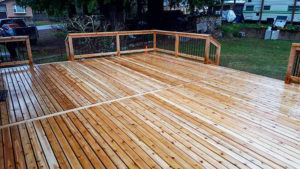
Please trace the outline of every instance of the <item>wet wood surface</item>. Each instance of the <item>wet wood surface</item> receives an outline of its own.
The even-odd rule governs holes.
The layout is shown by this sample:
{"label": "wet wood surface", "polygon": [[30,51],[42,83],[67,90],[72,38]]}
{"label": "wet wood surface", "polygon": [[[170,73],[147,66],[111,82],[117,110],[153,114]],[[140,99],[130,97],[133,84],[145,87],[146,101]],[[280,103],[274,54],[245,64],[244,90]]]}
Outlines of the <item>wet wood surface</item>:
{"label": "wet wood surface", "polygon": [[35,65],[33,70],[26,66],[1,69],[1,89],[9,90],[7,101],[0,103],[1,116],[0,139],[0,168],[140,168],[300,168],[300,86],[295,84],[287,85],[282,81],[222,67],[203,64],[199,62],[175,57],[164,54],[150,53],[108,58],[92,59],[70,62],[64,62],[42,65]]}

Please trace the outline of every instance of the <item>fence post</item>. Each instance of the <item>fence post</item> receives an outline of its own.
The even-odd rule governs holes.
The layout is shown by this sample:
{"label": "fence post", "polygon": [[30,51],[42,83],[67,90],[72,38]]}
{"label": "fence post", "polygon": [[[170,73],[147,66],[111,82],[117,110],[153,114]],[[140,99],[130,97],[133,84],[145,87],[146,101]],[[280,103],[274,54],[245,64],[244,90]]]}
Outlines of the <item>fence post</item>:
{"label": "fence post", "polygon": [[156,47],[157,38],[156,34],[157,36],[156,32],[153,32],[153,49],[155,53],[156,51]]}
{"label": "fence post", "polygon": [[179,49],[179,36],[177,33],[175,36],[175,56],[178,57]]}
{"label": "fence post", "polygon": [[70,54],[69,52],[70,57],[70,61],[74,61],[75,57],[74,59],[74,54],[73,41],[72,37],[69,36],[68,40],[69,38],[69,46]]}
{"label": "fence post", "polygon": [[285,83],[288,84],[290,84],[291,79],[291,75],[294,63],[296,52],[296,48],[292,45],[289,59],[287,72],[286,75]]}
{"label": "fence post", "polygon": [[219,65],[220,61],[221,47],[222,46],[217,46],[216,57],[216,65]]}
{"label": "fence post", "polygon": [[204,63],[207,64],[209,63],[209,59],[210,47],[210,37],[207,37],[206,39],[205,50],[205,54]]}
{"label": "fence post", "polygon": [[118,58],[120,55],[120,36],[118,33],[116,36],[116,41],[117,53]]}
{"label": "fence post", "polygon": [[29,64],[32,69],[33,67],[33,60],[31,48],[30,41],[29,37],[27,37],[26,40],[26,45],[28,56]]}
{"label": "fence post", "polygon": [[70,53],[68,41],[68,36],[65,40],[66,52],[67,56],[67,60],[70,61]]}

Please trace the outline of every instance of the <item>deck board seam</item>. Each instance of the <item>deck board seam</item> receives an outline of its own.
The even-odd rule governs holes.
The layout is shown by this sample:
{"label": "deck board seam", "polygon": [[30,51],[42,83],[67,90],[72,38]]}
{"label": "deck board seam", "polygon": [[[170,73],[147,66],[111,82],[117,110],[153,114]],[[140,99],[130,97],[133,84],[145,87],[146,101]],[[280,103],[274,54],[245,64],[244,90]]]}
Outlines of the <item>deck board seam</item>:
{"label": "deck board seam", "polygon": [[[43,119],[51,117],[57,116],[68,113],[69,112],[77,111],[101,105],[114,102],[132,98],[145,95],[148,94],[154,94],[154,93],[170,89],[173,89],[182,86],[190,84],[199,83],[199,81],[191,81],[193,82],[188,82],[174,86],[169,87],[151,91],[139,93],[134,95],[128,96],[123,97],[111,100],[100,102],[93,104],[88,105],[75,108],[62,111],[34,118],[26,120],[20,121],[13,123],[8,124],[0,126],[0,129],[6,128],[25,123]],[[209,78],[205,79],[207,80],[214,79],[219,77],[224,75],[218,75],[220,76]],[[232,74],[236,73],[238,72],[234,72],[230,73],[228,73],[225,75]]]}

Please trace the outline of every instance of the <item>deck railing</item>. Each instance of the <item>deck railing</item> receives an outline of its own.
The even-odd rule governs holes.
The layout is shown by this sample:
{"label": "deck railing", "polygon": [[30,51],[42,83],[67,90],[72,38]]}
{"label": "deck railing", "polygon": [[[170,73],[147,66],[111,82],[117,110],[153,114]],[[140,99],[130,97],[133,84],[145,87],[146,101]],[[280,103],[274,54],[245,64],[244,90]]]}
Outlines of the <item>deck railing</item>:
{"label": "deck railing", "polygon": [[72,61],[79,58],[83,58],[114,55],[120,56],[122,54],[150,51],[162,52],[172,54],[176,56],[186,57],[204,61],[204,63],[219,65],[221,46],[219,42],[209,35],[203,34],[188,33],[156,30],[147,30],[143,31],[133,31],[111,32],[83,33],[70,33],[67,37],[65,41],[68,59]]}
{"label": "deck railing", "polygon": [[28,64],[33,67],[32,51],[31,50],[30,41],[28,36],[14,36],[12,37],[4,37],[0,38],[0,67],[15,66],[17,65]]}
{"label": "deck railing", "polygon": [[296,82],[300,83],[300,44],[293,43],[291,49],[291,51],[288,66],[286,77],[285,83],[286,82],[288,84],[292,82]]}

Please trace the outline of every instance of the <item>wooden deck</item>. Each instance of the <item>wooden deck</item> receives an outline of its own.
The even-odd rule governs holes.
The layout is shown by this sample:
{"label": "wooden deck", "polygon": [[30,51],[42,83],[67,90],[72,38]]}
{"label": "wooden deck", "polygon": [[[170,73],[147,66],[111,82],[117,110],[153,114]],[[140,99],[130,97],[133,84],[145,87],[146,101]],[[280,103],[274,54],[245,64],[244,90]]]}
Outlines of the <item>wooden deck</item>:
{"label": "wooden deck", "polygon": [[203,64],[198,62],[166,55],[150,53],[111,58],[91,59],[82,61],[64,62],[42,65],[35,65],[34,70],[26,66],[1,69],[1,88],[9,91],[7,101],[0,103],[1,116],[0,139],[0,168],[112,168],[274,168],[300,168],[300,86],[295,84],[287,85],[282,81],[221,67]]}

